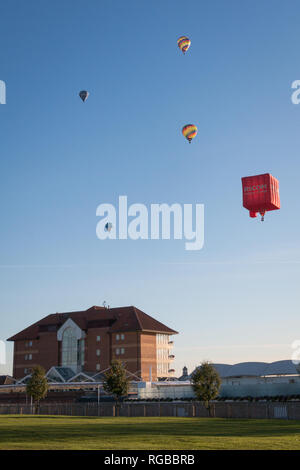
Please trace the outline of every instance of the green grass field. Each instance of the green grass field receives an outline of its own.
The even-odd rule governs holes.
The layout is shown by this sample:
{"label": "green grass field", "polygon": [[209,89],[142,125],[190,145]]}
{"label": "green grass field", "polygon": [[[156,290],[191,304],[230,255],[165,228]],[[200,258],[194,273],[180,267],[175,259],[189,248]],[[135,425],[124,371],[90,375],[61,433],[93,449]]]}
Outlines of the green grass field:
{"label": "green grass field", "polygon": [[157,450],[235,449],[300,449],[300,421],[267,420],[184,418],[167,417],[155,418],[108,418],[86,417],[56,416],[31,416],[1,415],[0,420],[0,449],[75,449],[86,450],[93,449],[116,450],[130,449]]}

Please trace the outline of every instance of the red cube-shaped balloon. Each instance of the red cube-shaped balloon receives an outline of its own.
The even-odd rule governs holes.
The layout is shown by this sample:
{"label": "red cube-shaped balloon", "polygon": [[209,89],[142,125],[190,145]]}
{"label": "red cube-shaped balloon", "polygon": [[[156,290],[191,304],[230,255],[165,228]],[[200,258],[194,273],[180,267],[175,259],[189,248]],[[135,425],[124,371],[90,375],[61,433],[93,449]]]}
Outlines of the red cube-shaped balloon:
{"label": "red cube-shaped balloon", "polygon": [[279,186],[278,180],[267,172],[266,174],[251,176],[242,178],[243,196],[243,206],[250,211],[250,217],[256,217],[258,212],[264,217],[265,212],[280,209]]}

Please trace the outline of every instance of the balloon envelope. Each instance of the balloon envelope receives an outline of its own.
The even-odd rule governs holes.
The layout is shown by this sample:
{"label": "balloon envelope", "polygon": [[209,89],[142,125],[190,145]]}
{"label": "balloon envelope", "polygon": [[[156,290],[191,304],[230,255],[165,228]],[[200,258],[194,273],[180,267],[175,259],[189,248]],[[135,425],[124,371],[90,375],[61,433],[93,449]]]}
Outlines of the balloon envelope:
{"label": "balloon envelope", "polygon": [[178,46],[184,54],[189,48],[191,44],[191,42],[189,38],[185,36],[182,36],[178,38],[177,42]]}
{"label": "balloon envelope", "polygon": [[88,91],[84,90],[83,90],[79,92],[79,95],[83,102],[85,102],[89,95]]}
{"label": "balloon envelope", "polygon": [[250,211],[249,212],[250,217],[254,218],[259,213],[264,216],[265,212],[280,209],[279,181],[269,173],[266,173],[242,178],[243,198],[243,206]]}
{"label": "balloon envelope", "polygon": [[196,126],[192,124],[188,124],[183,127],[182,132],[183,136],[190,142],[196,136],[197,132],[197,128]]}
{"label": "balloon envelope", "polygon": [[110,232],[112,228],[112,223],[107,222],[105,226],[105,231]]}

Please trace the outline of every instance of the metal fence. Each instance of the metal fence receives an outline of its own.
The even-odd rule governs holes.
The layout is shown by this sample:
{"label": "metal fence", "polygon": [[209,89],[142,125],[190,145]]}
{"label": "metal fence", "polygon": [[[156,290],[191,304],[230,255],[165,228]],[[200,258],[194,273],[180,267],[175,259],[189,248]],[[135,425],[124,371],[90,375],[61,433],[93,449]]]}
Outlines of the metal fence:
{"label": "metal fence", "polygon": [[[79,403],[45,404],[41,403],[38,412],[41,415],[95,416],[106,417],[117,415],[127,417],[157,417],[161,416],[186,417],[208,417],[209,413],[202,402],[182,402],[172,403],[154,402],[156,403],[146,402],[132,403],[124,402],[117,407],[114,403]],[[273,419],[300,419],[300,402],[284,402],[280,403],[272,402],[263,402],[259,403],[247,402],[213,402],[211,409],[211,415],[218,418]],[[34,406],[21,404],[0,404],[0,415],[9,414],[35,414]]]}

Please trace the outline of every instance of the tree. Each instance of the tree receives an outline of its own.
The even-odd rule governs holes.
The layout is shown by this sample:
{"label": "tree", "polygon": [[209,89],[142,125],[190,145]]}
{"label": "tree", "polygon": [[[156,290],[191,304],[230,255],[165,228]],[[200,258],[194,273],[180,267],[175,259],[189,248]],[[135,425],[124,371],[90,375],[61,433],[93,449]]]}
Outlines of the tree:
{"label": "tree", "polygon": [[119,360],[112,360],[110,369],[105,373],[105,379],[103,385],[104,390],[108,393],[112,394],[114,396],[116,403],[117,415],[119,412],[119,401],[122,396],[126,396],[128,393],[129,384],[129,380],[126,375],[126,371],[121,361]]}
{"label": "tree", "polygon": [[221,381],[220,377],[213,365],[208,362],[203,362],[193,373],[191,377],[191,381],[193,389],[198,400],[203,401],[206,408],[209,412],[210,417],[212,415],[212,411],[210,401],[217,397],[220,389]]}
{"label": "tree", "polygon": [[46,397],[48,390],[48,383],[47,379],[45,375],[45,370],[41,366],[37,366],[33,368],[32,375],[28,382],[26,387],[26,391],[27,395],[31,396],[35,404],[35,411],[38,413],[40,400]]}

